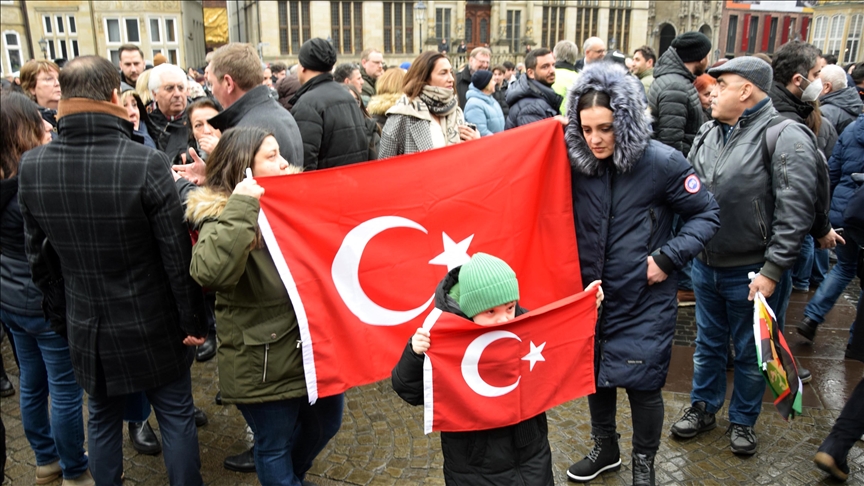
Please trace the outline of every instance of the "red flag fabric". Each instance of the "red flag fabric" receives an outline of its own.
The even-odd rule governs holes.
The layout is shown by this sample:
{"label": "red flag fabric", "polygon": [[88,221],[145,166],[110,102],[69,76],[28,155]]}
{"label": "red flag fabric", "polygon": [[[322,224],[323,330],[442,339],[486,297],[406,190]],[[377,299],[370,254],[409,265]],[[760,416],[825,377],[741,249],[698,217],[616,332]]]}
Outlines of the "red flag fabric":
{"label": "red flag fabric", "polygon": [[573,218],[569,166],[561,125],[552,119],[467,143],[379,161],[295,175],[256,179],[265,190],[258,224],[298,316],[309,402],[388,377],[406,343],[432,309],[434,289],[449,270],[464,263],[478,250],[506,260],[519,278],[523,307],[536,308],[582,291]]}
{"label": "red flag fabric", "polygon": [[430,330],[431,345],[424,362],[424,427],[426,434],[435,431],[467,431],[482,430],[516,424],[567,401],[594,393],[595,387],[593,368],[596,313],[596,289],[554,303],[497,326],[481,326],[450,313],[443,312]]}

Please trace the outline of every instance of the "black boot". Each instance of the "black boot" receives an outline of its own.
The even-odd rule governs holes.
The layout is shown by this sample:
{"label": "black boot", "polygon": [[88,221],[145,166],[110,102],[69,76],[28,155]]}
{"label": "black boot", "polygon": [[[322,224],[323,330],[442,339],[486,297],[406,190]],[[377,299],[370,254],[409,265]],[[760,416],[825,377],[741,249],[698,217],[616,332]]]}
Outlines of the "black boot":
{"label": "black boot", "polygon": [[632,471],[632,482],[633,486],[655,486],[654,455],[648,455],[634,452],[632,455],[632,461],[631,465]]}
{"label": "black boot", "polygon": [[616,471],[620,469],[621,464],[620,453],[618,443],[618,435],[607,437],[598,437],[591,434],[595,444],[591,452],[583,459],[570,467],[567,472],[567,476],[572,480],[579,482],[586,482],[594,479],[601,473],[605,471]]}
{"label": "black boot", "polygon": [[6,397],[11,396],[15,394],[15,390],[13,386],[5,372],[0,373],[0,397]]}
{"label": "black boot", "polygon": [[196,359],[199,362],[205,362],[215,357],[217,349],[216,338],[214,331],[211,331],[206,338],[205,342],[197,348]]}
{"label": "black boot", "polygon": [[156,455],[160,453],[162,449],[157,437],[148,422],[129,422],[128,427],[129,435],[134,449],[142,454],[151,455]]}
{"label": "black boot", "polygon": [[208,423],[208,418],[204,411],[198,408],[199,407],[194,407],[194,418],[196,427],[202,427]]}
{"label": "black boot", "polygon": [[256,468],[254,460],[254,446],[245,451],[237,455],[226,457],[223,463],[224,468],[233,471],[244,473],[252,473],[256,471]]}

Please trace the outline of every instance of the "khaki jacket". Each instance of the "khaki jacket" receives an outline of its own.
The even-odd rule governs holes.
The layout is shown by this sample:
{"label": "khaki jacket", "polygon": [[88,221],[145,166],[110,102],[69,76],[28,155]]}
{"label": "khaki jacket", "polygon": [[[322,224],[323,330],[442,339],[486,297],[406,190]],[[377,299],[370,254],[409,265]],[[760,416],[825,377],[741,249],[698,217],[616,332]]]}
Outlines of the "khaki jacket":
{"label": "khaki jacket", "polygon": [[259,201],[249,196],[235,195],[228,197],[204,187],[190,193],[187,204],[187,219],[199,228],[199,239],[192,249],[191,276],[204,287],[216,291],[216,309],[219,381],[223,400],[227,403],[258,403],[307,396],[301,350],[298,346],[300,335],[294,308],[266,247],[256,247]]}

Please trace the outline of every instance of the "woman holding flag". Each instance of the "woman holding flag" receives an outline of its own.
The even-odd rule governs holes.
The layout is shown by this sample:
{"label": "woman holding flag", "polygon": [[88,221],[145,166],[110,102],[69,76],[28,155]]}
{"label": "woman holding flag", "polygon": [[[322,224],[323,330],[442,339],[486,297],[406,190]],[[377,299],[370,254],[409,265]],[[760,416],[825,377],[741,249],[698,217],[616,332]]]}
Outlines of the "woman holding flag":
{"label": "woman holding flag", "polygon": [[223,402],[236,404],[254,433],[254,458],[259,481],[265,485],[300,486],[315,457],[340,428],[343,405],[343,395],[320,398],[311,406],[307,396],[301,351],[297,345],[300,335],[294,308],[271,257],[264,244],[258,226],[259,200],[265,190],[250,177],[243,179],[248,170],[254,178],[290,174],[300,171],[280,155],[278,142],[273,136],[260,128],[238,127],[225,132],[208,158],[205,184],[189,194],[186,217],[199,228],[199,238],[193,249],[191,275],[202,286],[216,291],[216,308],[219,378]]}
{"label": "woman holding flag", "polygon": [[[719,207],[711,194],[705,189],[685,158],[677,151],[651,139],[651,127],[639,81],[620,66],[604,62],[588,66],[569,94],[566,139],[571,163],[573,203],[582,281],[602,280],[606,300],[597,322],[595,349],[596,393],[588,397],[595,446],[590,453],[567,470],[568,477],[577,481],[590,481],[604,471],[619,470],[621,463],[616,426],[616,392],[618,387],[627,389],[633,420],[632,472],[634,485],[654,485],[654,457],[659,447],[664,414],[661,390],[666,381],[677,314],[675,271],[698,254],[719,227]],[[675,238],[670,239],[672,220],[679,213],[686,222]]]}

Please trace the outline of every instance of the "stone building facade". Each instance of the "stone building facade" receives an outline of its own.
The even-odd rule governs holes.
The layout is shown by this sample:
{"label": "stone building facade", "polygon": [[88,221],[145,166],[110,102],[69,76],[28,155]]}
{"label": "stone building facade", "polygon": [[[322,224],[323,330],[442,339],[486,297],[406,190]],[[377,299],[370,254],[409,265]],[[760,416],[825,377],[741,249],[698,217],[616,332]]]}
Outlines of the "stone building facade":
{"label": "stone building facade", "polygon": [[231,40],[255,44],[266,61],[280,60],[294,62],[301,44],[312,37],[330,38],[343,58],[357,60],[365,48],[373,47],[382,51],[389,64],[410,61],[423,50],[435,50],[446,38],[452,54],[463,39],[468,49],[487,44],[499,58],[521,58],[528,47],[552,47],[558,40],[571,39],[580,46],[587,37],[597,36],[608,40],[615,48],[630,52],[647,41],[645,26],[647,22],[650,2],[646,0],[470,1],[462,0],[398,1],[278,1],[232,0],[227,2]]}
{"label": "stone building facade", "polygon": [[171,0],[123,1],[47,1],[7,0],[0,2],[2,17],[2,69],[4,74],[17,71],[22,63],[32,58],[47,59],[70,59],[82,55],[99,55],[118,63],[118,46],[127,43],[137,44],[144,53],[145,61],[149,64],[157,53],[163,53],[170,62],[185,67],[203,66],[205,51],[203,8],[200,0],[184,1]]}
{"label": "stone building facade", "polygon": [[864,61],[864,50],[861,45],[864,34],[864,4],[860,1],[827,1],[821,0],[813,6],[813,23],[810,33],[809,41],[822,50],[824,54],[835,54],[838,58],[838,64],[856,63]]}
{"label": "stone building facade", "polygon": [[676,36],[689,31],[698,31],[703,33],[711,40],[713,48],[709,59],[712,63],[719,57],[718,42],[720,35],[723,3],[719,1],[691,1],[684,0],[680,1],[651,1],[649,7],[647,29],[648,44],[653,48],[659,57],[669,46]]}

